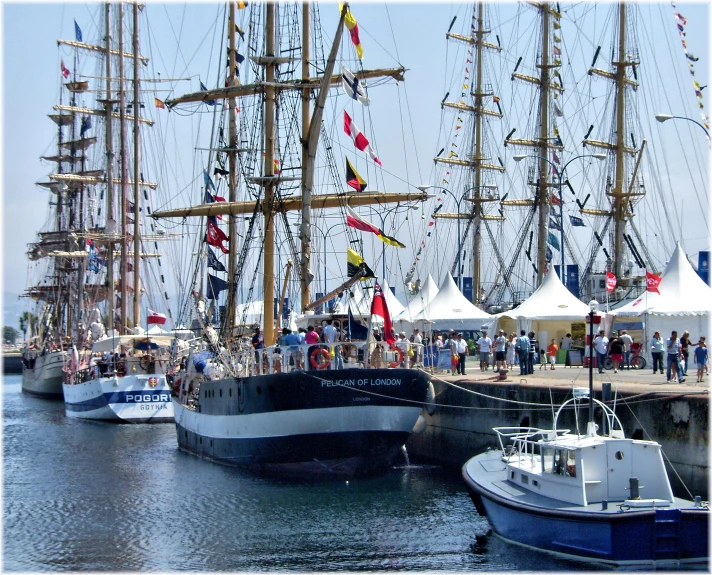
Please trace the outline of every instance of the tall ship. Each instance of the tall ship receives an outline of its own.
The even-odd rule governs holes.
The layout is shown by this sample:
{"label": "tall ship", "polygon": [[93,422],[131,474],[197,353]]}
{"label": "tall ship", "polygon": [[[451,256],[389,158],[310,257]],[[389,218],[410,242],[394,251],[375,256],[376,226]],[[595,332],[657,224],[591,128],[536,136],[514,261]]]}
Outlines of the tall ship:
{"label": "tall ship", "polygon": [[[386,299],[374,274],[360,255],[362,234],[381,235],[387,250],[403,246],[359,212],[360,206],[415,205],[428,198],[423,192],[371,192],[359,172],[365,164],[371,170],[382,163],[356,121],[369,101],[368,86],[387,79],[403,81],[404,68],[369,70],[362,67],[357,17],[348,5],[328,7],[334,39],[325,43],[317,4],[251,4],[243,10],[230,2],[225,10],[228,27],[226,74],[217,87],[166,100],[167,107],[183,111],[225,102],[214,140],[208,149],[200,206],[155,211],[156,219],[198,217],[204,220],[197,238],[209,270],[204,290],[204,268],[199,260],[186,306],[203,330],[204,346],[193,348],[185,366],[174,376],[176,429],[179,449],[215,461],[281,474],[315,476],[355,476],[383,472],[398,458],[432,391],[428,375],[418,367],[418,346],[396,346]],[[328,293],[313,294],[312,235],[316,229],[327,238],[323,220],[326,215],[340,221],[338,228],[350,239],[349,276]],[[347,292],[357,284],[370,295],[368,324],[320,322],[325,303],[338,294]],[[345,160],[333,157],[335,143],[327,125],[338,125],[349,145]],[[338,88],[337,112],[325,105]],[[296,324],[306,326],[304,340],[297,334]],[[288,297],[295,282],[299,295]],[[355,191],[339,191],[349,185]]]}
{"label": "tall ship", "polygon": [[173,407],[165,375],[171,348],[178,357],[184,346],[160,328],[169,317],[150,308],[169,309],[167,292],[160,288],[165,276],[155,273],[161,265],[158,241],[167,238],[156,233],[152,222],[146,216],[151,210],[151,201],[157,184],[148,180],[153,166],[141,160],[144,149],[140,129],[155,124],[144,112],[141,72],[149,60],[139,54],[139,5],[97,5],[101,30],[97,31],[103,41],[91,43],[92,33],[74,21],[75,39],[57,41],[61,56],[60,102],[50,117],[58,124],[57,155],[43,158],[57,166],[47,181],[39,184],[54,193],[52,204],[54,219],[48,232],[40,232],[40,241],[30,247],[30,260],[48,260],[46,278],[26,294],[43,302],[37,322],[38,337],[30,341],[35,350],[25,350],[24,390],[41,395],[63,398],[68,417],[127,422],[173,422]]}

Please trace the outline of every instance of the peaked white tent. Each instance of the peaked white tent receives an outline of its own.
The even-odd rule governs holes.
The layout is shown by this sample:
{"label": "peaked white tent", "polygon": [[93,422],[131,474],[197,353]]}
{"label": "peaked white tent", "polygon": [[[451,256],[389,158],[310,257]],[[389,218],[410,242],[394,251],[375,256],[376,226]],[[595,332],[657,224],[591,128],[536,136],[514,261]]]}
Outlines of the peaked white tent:
{"label": "peaked white tent", "polygon": [[481,330],[484,325],[490,325],[495,317],[478,308],[463,295],[455,283],[450,273],[448,272],[436,295],[429,303],[425,304],[421,312],[414,316],[410,322],[410,327],[422,327],[424,331],[439,331],[451,329],[460,330]]}
{"label": "peaked white tent", "polygon": [[156,324],[146,331],[146,334],[151,335],[164,335],[168,333],[168,332],[160,327],[160,325]]}
{"label": "peaked white tent", "polygon": [[632,302],[611,312],[617,323],[625,322],[627,318],[642,320],[644,325],[644,356],[649,357],[649,340],[658,329],[665,341],[675,329],[680,336],[685,330],[689,331],[692,342],[698,341],[700,335],[710,336],[710,312],[712,308],[712,288],[705,283],[694,270],[678,243],[667,265],[658,288],[659,292],[646,292]]}
{"label": "peaked white tent", "polygon": [[431,274],[428,274],[425,284],[405,308],[398,315],[391,313],[395,324],[399,326],[402,323],[410,323],[423,309],[427,305],[435,298],[439,290]]}
{"label": "peaked white tent", "polygon": [[[514,333],[518,336],[521,330],[534,331],[540,348],[545,349],[553,338],[559,343],[567,333],[572,333],[572,323],[584,323],[586,316],[589,312],[589,306],[578,299],[564,286],[555,271],[551,269],[547,274],[539,287],[523,302],[516,308],[497,314],[497,329],[504,329],[507,334]],[[583,346],[585,342],[578,343]]]}
{"label": "peaked white tent", "polygon": [[[362,315],[370,315],[370,311],[373,297],[373,289],[364,290],[359,284],[356,289],[360,292],[361,298],[356,297],[352,301],[352,313],[356,316],[356,309]],[[385,297],[388,308],[392,318],[402,313],[405,308],[392,292],[386,280],[381,278],[379,282]]]}

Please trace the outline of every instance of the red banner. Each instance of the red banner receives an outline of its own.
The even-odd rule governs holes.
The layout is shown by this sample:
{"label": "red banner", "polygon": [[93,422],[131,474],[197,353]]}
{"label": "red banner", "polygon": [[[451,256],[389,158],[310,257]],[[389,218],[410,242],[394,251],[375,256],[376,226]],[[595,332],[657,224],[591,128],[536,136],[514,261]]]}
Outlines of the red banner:
{"label": "red banner", "polygon": [[652,292],[660,293],[658,288],[662,278],[646,270],[646,286],[647,291]]}
{"label": "red banner", "polygon": [[617,280],[615,275],[609,271],[606,271],[606,277],[607,291],[609,292],[613,292],[617,284]]}

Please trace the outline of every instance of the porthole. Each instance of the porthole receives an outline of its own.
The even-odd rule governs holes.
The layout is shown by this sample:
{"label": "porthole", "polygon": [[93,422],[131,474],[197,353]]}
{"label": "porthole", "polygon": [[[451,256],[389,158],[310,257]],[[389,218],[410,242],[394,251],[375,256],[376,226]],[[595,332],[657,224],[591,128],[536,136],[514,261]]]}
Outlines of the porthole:
{"label": "porthole", "polygon": [[615,458],[618,460],[623,460],[624,456],[624,453],[621,451],[617,451],[615,454]]}

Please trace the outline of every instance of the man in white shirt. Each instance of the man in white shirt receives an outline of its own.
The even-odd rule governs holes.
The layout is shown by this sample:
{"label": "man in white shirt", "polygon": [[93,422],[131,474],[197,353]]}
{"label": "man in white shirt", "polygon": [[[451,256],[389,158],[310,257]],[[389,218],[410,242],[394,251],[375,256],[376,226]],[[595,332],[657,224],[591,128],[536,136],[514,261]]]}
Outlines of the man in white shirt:
{"label": "man in white shirt", "polygon": [[415,356],[415,365],[422,365],[422,355],[423,351],[422,344],[422,337],[419,332],[418,328],[414,328],[413,333],[413,340]]}
{"label": "man in white shirt", "polygon": [[593,343],[596,353],[597,357],[598,371],[600,374],[604,373],[604,364],[608,348],[609,340],[605,335],[605,330],[601,329],[598,336],[594,338]]}
{"label": "man in white shirt", "polygon": [[458,363],[457,370],[460,375],[465,375],[465,367],[468,350],[467,341],[463,338],[461,333],[457,333],[456,344],[458,356]]}
{"label": "man in white shirt", "polygon": [[403,362],[401,363],[401,367],[407,367],[409,359],[408,353],[410,349],[410,342],[406,336],[405,332],[401,332],[397,340],[395,345],[402,350],[403,354]]}
{"label": "man in white shirt", "polygon": [[572,341],[571,334],[567,333],[565,337],[562,339],[561,346],[561,350],[569,350],[571,349]]}
{"label": "man in white shirt", "polygon": [[481,371],[487,370],[489,365],[489,357],[492,344],[491,339],[487,336],[487,331],[483,331],[483,335],[478,339],[478,343],[480,355],[480,367]]}
{"label": "man in white shirt", "polygon": [[500,369],[504,369],[506,364],[506,344],[507,340],[505,336],[505,331],[500,329],[498,337],[495,340],[495,350],[496,372],[500,372]]}
{"label": "man in white shirt", "polygon": [[623,351],[624,361],[621,365],[621,370],[625,367],[629,370],[631,369],[630,360],[631,346],[633,342],[633,338],[627,333],[627,330],[621,330],[619,337],[619,339],[623,341],[625,347]]}
{"label": "man in white shirt", "polygon": [[329,319],[326,326],[324,326],[323,331],[324,338],[326,343],[333,343],[337,341],[338,337],[338,330],[332,325],[332,321],[333,320]]}

